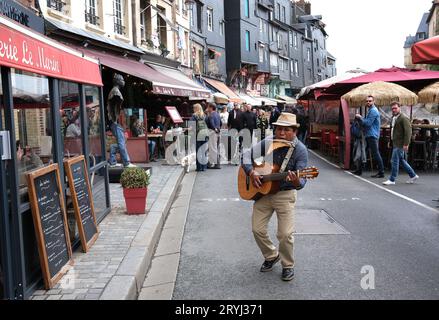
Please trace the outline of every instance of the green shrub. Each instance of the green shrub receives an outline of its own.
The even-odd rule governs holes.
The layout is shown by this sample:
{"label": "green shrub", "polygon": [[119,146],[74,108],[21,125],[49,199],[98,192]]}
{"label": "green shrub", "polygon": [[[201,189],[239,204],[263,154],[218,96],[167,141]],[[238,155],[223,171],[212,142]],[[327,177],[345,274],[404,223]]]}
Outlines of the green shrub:
{"label": "green shrub", "polygon": [[122,173],[120,178],[120,182],[123,188],[133,189],[146,188],[150,183],[150,177],[148,173],[143,169],[139,167],[134,167],[132,168],[126,168]]}

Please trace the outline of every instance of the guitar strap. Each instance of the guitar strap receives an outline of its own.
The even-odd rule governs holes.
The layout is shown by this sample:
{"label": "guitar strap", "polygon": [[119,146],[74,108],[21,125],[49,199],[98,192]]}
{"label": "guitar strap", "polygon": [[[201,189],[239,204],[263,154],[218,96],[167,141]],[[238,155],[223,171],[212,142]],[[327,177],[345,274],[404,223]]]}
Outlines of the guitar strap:
{"label": "guitar strap", "polygon": [[279,173],[284,173],[290,160],[295,150],[297,143],[297,139],[298,141],[297,137],[293,142],[290,148],[289,149],[287,154],[284,160],[280,169]]}

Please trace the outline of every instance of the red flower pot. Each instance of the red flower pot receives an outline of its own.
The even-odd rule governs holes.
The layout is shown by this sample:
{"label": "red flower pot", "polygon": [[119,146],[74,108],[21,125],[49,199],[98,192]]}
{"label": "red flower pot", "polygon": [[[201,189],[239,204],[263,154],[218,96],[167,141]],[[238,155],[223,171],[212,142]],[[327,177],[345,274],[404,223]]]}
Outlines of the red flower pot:
{"label": "red flower pot", "polygon": [[146,208],[146,206],[147,188],[135,189],[125,189],[124,187],[123,191],[126,205],[127,213],[129,215],[141,214],[145,214]]}

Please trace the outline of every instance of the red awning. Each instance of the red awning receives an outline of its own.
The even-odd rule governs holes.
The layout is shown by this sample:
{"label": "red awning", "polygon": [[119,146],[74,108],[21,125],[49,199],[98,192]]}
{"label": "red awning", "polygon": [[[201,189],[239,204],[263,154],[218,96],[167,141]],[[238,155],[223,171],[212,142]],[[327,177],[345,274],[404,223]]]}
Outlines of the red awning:
{"label": "red awning", "polygon": [[0,17],[0,66],[15,68],[55,78],[76,82],[98,86],[102,86],[102,83],[98,61],[81,55],[80,53],[69,48],[49,38],[20,25],[9,19],[4,17]]}
{"label": "red awning", "polygon": [[360,84],[374,82],[378,81],[393,82],[413,81],[420,80],[439,79],[439,72],[435,71],[431,71],[414,69],[409,69],[394,67],[390,68],[385,68],[379,69],[374,72],[370,73],[364,75],[339,82],[338,84]]}
{"label": "red awning", "polygon": [[101,64],[116,70],[141,79],[151,82],[153,88],[153,92],[157,94],[188,97],[199,97],[203,98],[211,96],[207,90],[201,89],[197,87],[170,77],[148,65],[136,60],[131,59],[89,49],[79,48],[81,47],[75,47],[75,49],[83,52],[88,56],[94,57],[99,60]]}
{"label": "red awning", "polygon": [[436,36],[419,42],[413,45],[411,50],[412,52],[412,60],[414,64],[439,64],[439,36]]}

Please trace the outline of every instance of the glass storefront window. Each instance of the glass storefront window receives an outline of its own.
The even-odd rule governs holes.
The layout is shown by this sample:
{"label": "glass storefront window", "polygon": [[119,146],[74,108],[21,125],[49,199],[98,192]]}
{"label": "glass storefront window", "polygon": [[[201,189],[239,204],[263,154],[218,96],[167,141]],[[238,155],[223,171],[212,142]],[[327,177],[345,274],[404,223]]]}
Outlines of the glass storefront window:
{"label": "glass storefront window", "polygon": [[107,168],[105,167],[91,174],[90,182],[92,190],[93,196],[94,206],[96,217],[99,221],[103,216],[107,208],[107,194],[105,188],[105,176]]}
{"label": "glass storefront window", "polygon": [[85,88],[87,119],[88,130],[89,148],[90,165],[92,168],[100,163],[105,160],[104,157],[102,147],[101,115],[100,112],[100,93],[99,88],[95,87],[87,86]]}
{"label": "glass storefront window", "polygon": [[[3,257],[3,246],[4,244],[0,242],[0,299],[4,299],[4,277],[2,257]],[[5,127],[5,123],[3,105],[3,96],[2,81],[0,77],[0,130],[3,130]],[[1,190],[0,190],[1,193],[3,191]],[[0,170],[2,170],[1,167]]]}
{"label": "glass storefront window", "polygon": [[82,132],[80,116],[80,105],[79,86],[78,84],[65,81],[60,81],[60,101],[61,131],[64,144],[63,155],[66,158],[78,156],[83,154],[82,139]]}
{"label": "glass storefront window", "polygon": [[11,77],[12,81],[14,109],[13,110],[16,144],[17,166],[18,174],[20,203],[24,203],[28,201],[27,186],[25,172],[32,170],[51,164],[53,160],[52,132],[49,91],[49,83],[46,77],[31,73],[15,69],[11,69]]}

